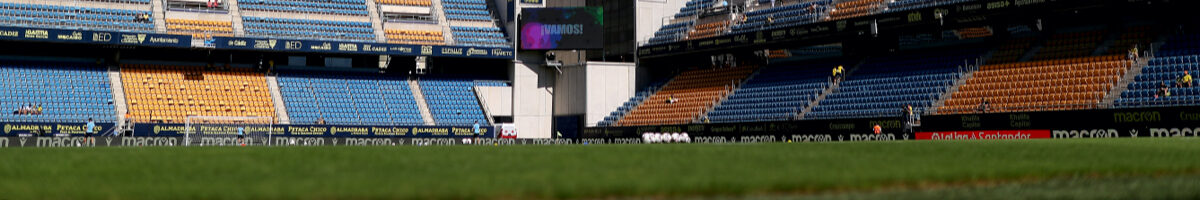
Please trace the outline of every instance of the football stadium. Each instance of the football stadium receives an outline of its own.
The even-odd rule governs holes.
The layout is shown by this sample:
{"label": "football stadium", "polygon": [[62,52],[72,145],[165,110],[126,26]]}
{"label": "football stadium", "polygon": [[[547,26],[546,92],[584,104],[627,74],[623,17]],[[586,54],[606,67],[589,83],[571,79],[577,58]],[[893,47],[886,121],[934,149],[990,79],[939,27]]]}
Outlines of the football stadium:
{"label": "football stadium", "polygon": [[0,199],[1200,199],[1200,85],[1200,16],[1194,10],[1200,2],[1181,0],[0,0],[0,125]]}

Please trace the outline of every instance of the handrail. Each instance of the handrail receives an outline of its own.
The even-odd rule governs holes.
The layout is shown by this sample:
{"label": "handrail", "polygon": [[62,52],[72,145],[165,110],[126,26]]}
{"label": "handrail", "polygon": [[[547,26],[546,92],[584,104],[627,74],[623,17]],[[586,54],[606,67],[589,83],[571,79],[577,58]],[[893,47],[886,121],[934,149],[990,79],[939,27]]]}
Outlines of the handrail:
{"label": "handrail", "polygon": [[494,118],[490,110],[487,105],[485,96],[480,93],[479,91],[479,87],[481,87],[474,83],[472,89],[476,96],[478,100],[478,102],[484,111],[484,112],[486,119],[490,125],[495,126],[494,119]]}

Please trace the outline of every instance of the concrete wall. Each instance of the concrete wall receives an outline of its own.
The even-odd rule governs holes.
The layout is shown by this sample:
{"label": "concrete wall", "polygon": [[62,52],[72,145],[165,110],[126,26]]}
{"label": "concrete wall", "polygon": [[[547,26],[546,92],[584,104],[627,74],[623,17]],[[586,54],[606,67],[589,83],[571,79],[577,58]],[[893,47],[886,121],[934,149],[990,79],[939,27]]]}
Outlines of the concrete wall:
{"label": "concrete wall", "polygon": [[635,94],[636,88],[636,79],[637,71],[634,63],[600,62],[588,62],[586,69],[586,96],[586,108],[584,120],[585,126],[592,127],[631,98]]}
{"label": "concrete wall", "polygon": [[492,116],[513,116],[513,87],[478,87],[479,94],[483,97],[484,104],[491,113]]}
{"label": "concrete wall", "polygon": [[544,61],[541,53],[534,51],[523,51],[518,53],[518,59],[514,61],[512,74],[513,86],[513,118],[519,138],[551,138],[552,117],[551,113],[554,90],[554,78],[557,72],[552,69],[543,66]]}
{"label": "concrete wall", "polygon": [[639,44],[643,44],[649,40],[658,29],[670,22],[665,22],[664,18],[668,19],[674,16],[686,4],[686,0],[637,0],[637,21],[635,37]]}
{"label": "concrete wall", "polygon": [[[577,65],[569,65],[561,67],[561,73],[557,75],[555,82],[554,111],[554,116],[577,115],[583,115],[586,111],[588,99],[586,93],[589,89],[586,81],[591,77],[588,71],[589,66]],[[556,69],[554,73],[559,73]]]}

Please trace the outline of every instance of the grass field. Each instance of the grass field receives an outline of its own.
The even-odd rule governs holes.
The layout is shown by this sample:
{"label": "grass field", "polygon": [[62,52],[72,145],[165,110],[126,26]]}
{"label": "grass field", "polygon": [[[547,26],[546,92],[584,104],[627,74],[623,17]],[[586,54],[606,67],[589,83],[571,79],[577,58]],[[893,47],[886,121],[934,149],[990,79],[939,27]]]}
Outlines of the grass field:
{"label": "grass field", "polygon": [[377,199],[386,198],[446,199],[673,198],[814,198],[818,199],[907,198],[952,197],[984,199],[1086,197],[1126,198],[1130,197],[1200,199],[1200,151],[1200,139],[1081,139],[1073,140],[973,141],[934,142],[928,141],[788,144],[725,144],[522,146],[280,147],[188,147],[100,148],[21,148],[0,150],[0,199]]}

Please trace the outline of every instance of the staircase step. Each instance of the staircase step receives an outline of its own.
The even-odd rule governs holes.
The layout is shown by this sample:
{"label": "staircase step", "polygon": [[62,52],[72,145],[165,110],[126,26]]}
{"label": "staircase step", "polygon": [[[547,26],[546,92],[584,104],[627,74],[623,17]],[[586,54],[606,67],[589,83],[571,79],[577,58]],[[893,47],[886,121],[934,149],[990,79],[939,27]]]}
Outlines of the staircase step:
{"label": "staircase step", "polygon": [[427,103],[417,79],[410,79],[408,82],[410,88],[423,119],[425,125],[431,126],[436,124],[433,117],[430,109]]}

